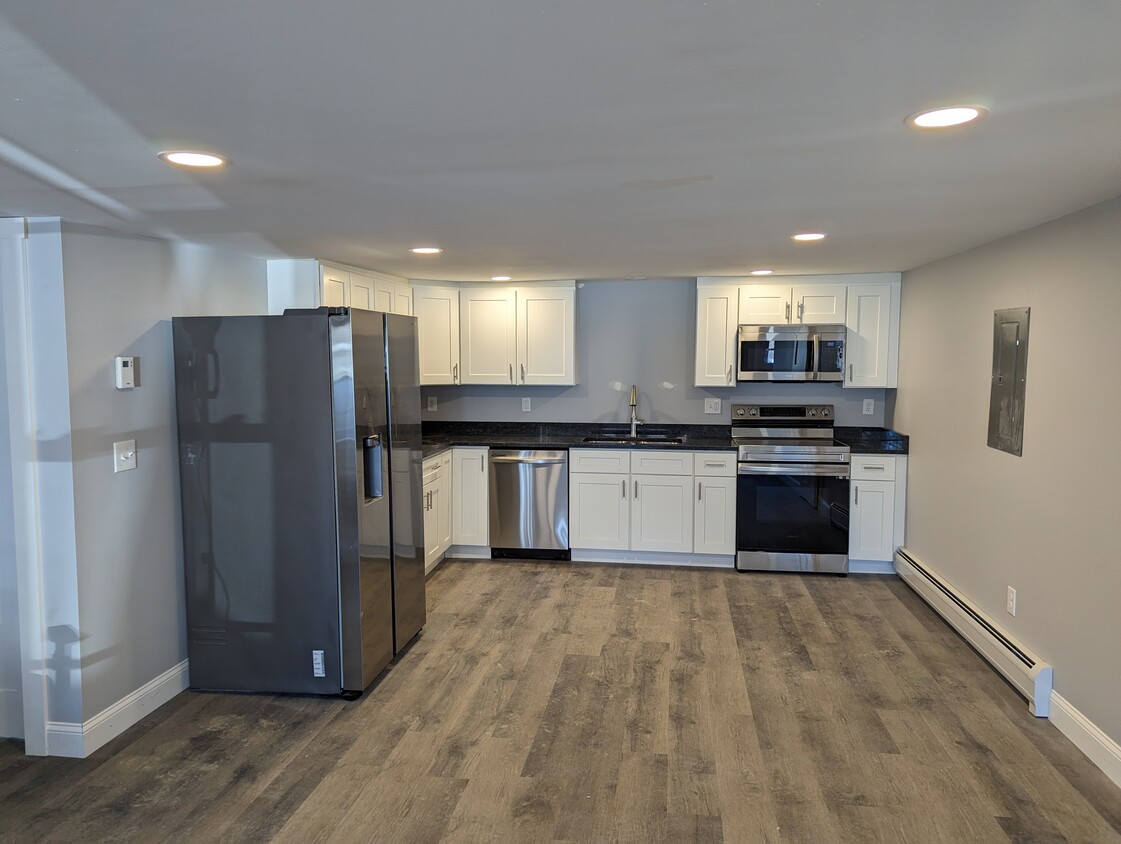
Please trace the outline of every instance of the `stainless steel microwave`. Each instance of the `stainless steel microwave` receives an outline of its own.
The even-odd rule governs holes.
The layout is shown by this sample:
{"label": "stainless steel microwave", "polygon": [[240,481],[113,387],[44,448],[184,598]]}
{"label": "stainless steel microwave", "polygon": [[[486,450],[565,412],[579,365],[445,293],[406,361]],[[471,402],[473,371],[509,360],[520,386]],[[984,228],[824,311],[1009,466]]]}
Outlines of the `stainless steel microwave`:
{"label": "stainless steel microwave", "polygon": [[841,325],[741,325],[738,330],[737,351],[737,381],[842,381],[844,372],[845,328]]}

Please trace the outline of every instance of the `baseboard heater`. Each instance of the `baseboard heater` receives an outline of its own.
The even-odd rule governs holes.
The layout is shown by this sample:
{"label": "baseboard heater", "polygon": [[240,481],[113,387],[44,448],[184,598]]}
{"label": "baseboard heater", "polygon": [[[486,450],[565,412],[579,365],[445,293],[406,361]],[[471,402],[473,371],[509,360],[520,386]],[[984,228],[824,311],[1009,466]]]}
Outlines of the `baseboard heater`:
{"label": "baseboard heater", "polygon": [[1037,717],[1049,717],[1053,673],[1051,665],[1040,659],[998,626],[951,585],[904,548],[900,548],[894,555],[894,567],[899,576],[958,632],[984,658],[1027,698],[1030,712]]}

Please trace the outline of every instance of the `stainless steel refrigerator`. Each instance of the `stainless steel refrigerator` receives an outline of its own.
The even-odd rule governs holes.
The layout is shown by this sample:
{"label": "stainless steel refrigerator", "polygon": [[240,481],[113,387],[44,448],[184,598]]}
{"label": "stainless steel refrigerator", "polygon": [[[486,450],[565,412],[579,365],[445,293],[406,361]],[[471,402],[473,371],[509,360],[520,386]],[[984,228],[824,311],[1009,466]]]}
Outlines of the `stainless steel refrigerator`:
{"label": "stainless steel refrigerator", "polygon": [[202,689],[325,694],[360,694],[422,628],[425,618],[419,369],[415,318],[369,311],[323,308],[274,316],[194,317],[172,319],[179,444],[190,684]]}

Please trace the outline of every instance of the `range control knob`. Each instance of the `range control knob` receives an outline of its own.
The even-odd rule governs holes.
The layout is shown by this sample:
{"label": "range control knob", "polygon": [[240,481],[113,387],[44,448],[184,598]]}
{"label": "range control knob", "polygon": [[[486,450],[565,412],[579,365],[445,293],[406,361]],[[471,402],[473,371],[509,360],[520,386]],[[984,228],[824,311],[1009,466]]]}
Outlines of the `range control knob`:
{"label": "range control knob", "polygon": [[745,415],[745,409],[741,407],[735,409],[735,415],[741,417]]}
{"label": "range control knob", "polygon": [[753,416],[758,416],[759,412],[758,408],[753,407],[749,409],[749,415],[755,417]]}
{"label": "range control knob", "polygon": [[823,407],[821,410],[821,414],[822,416],[826,416],[830,415],[830,411],[828,407]]}
{"label": "range control knob", "polygon": [[815,408],[810,407],[808,411],[808,415],[812,417],[817,415],[817,411],[816,408]]}

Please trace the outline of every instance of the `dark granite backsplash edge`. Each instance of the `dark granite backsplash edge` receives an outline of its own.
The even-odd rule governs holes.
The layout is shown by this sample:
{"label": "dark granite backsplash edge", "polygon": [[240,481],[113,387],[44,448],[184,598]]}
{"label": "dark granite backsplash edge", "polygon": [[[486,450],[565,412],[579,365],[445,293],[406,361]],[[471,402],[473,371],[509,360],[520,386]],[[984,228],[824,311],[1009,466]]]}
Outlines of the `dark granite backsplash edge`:
{"label": "dark granite backsplash edge", "polygon": [[[524,422],[427,421],[422,424],[423,437],[493,436],[498,437],[556,438],[594,436],[618,433],[629,433],[629,423],[546,423]],[[662,434],[675,437],[704,438],[729,437],[729,424],[717,425],[650,423],[639,426],[639,432],[647,434]]]}

